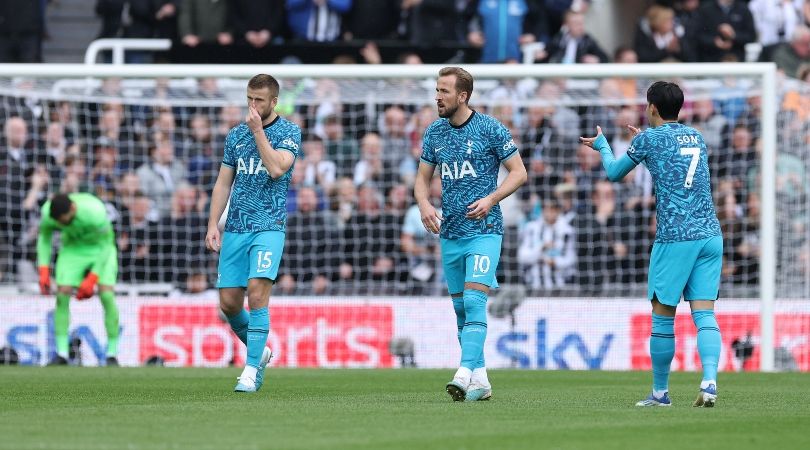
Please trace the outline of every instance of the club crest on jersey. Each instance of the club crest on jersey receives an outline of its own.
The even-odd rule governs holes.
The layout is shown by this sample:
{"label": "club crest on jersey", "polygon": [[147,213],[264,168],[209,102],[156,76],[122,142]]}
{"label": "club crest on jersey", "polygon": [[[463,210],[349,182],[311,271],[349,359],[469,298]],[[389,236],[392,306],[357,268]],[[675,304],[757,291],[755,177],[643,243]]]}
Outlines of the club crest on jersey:
{"label": "club crest on jersey", "polygon": [[453,161],[452,165],[446,163],[442,163],[441,170],[441,177],[455,180],[464,178],[466,176],[477,177],[477,174],[473,166],[469,160],[463,160],[459,166],[459,161]]}
{"label": "club crest on jersey", "polygon": [[243,173],[249,175],[256,175],[262,172],[269,175],[268,170],[264,167],[260,158],[255,161],[253,157],[249,158],[246,165],[245,159],[240,157],[237,162],[237,174]]}

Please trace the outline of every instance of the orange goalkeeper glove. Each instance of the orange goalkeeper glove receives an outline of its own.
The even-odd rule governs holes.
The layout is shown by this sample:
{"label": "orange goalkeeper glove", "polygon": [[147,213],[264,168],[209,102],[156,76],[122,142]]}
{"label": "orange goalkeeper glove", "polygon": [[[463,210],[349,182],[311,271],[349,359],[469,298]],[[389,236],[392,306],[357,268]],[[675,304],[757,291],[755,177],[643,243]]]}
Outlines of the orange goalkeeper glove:
{"label": "orange goalkeeper glove", "polygon": [[43,295],[47,295],[51,293],[50,270],[48,266],[39,266],[39,281],[40,293]]}
{"label": "orange goalkeeper glove", "polygon": [[93,296],[96,284],[98,280],[98,275],[94,273],[90,272],[84,279],[77,290],[76,294],[76,298],[79,300],[87,299]]}

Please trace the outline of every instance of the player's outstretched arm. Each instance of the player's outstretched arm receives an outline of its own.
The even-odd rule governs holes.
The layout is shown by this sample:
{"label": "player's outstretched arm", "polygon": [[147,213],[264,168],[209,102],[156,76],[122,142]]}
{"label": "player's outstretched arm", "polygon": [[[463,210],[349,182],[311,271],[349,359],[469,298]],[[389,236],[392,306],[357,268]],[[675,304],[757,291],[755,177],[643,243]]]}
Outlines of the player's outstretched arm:
{"label": "player's outstretched arm", "polygon": [[[603,166],[607,173],[608,179],[612,181],[619,181],[625,177],[631,170],[636,167],[637,163],[626,154],[619,159],[617,161],[607,140],[602,132],[601,127],[597,125],[597,135],[590,138],[580,137],[581,143],[596,150],[600,153]],[[629,128],[637,135],[638,129],[631,127]]]}
{"label": "player's outstretched arm", "polygon": [[420,161],[414,185],[414,197],[420,212],[422,222],[426,230],[435,234],[439,233],[442,218],[438,213],[429,200],[429,187],[435,170],[435,166],[421,162]]}
{"label": "player's outstretched arm", "polygon": [[283,175],[291,168],[295,158],[294,153],[287,151],[278,151],[274,149],[264,133],[261,117],[253,106],[249,106],[247,119],[247,123],[254,137],[262,161],[270,176],[275,179]]}
{"label": "player's outstretched arm", "polygon": [[522,185],[527,181],[527,173],[521,157],[519,153],[515,152],[515,154],[504,161],[503,164],[508,172],[507,176],[494,192],[489,195],[474,202],[468,206],[467,218],[475,220],[480,220],[485,218],[492,207],[516,191]]}
{"label": "player's outstretched arm", "polygon": [[222,164],[211,196],[210,208],[206,238],[206,246],[210,251],[219,252],[221,245],[221,239],[218,224],[227,204],[234,178],[234,169],[224,164]]}

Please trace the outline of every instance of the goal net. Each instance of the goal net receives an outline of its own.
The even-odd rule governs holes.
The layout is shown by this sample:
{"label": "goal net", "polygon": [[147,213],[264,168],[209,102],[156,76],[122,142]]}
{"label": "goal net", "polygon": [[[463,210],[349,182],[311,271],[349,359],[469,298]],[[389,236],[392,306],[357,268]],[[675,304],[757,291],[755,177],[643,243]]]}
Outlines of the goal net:
{"label": "goal net", "polygon": [[[224,135],[245,118],[245,85],[252,72],[270,72],[282,82],[277,112],[302,127],[302,156],[296,162],[286,206],[289,214],[283,262],[273,295],[292,307],[273,316],[274,328],[286,321],[319,320],[319,309],[350,302],[339,314],[388,336],[377,349],[395,365],[408,363],[396,343],[408,348],[410,320],[428,328],[411,332],[431,335],[454,321],[448,305],[437,240],[423,229],[411,195],[425,128],[437,118],[434,98],[435,70],[389,67],[370,77],[364,68],[202,67],[75,68],[69,74],[20,72],[0,79],[0,116],[4,162],[0,169],[0,206],[4,211],[0,232],[0,282],[29,294],[36,291],[35,248],[40,204],[55,192],[92,192],[105,202],[117,233],[120,290],[144,300],[145,295],[167,295],[165,301],[127,310],[140,333],[155,332],[140,321],[207,323],[215,295],[217,255],[204,250],[209,196],[222,159]],[[578,136],[591,136],[600,124],[616,153],[626,153],[630,139],[626,125],[644,127],[645,90],[654,79],[667,78],[681,83],[687,99],[680,119],[702,131],[709,146],[713,188],[725,246],[721,293],[730,306],[720,324],[728,336],[726,369],[759,366],[761,323],[767,349],[777,350],[786,365],[807,365],[808,344],[788,349],[790,338],[810,329],[810,196],[808,174],[808,85],[785,79],[777,89],[775,138],[762,119],[766,71],[732,64],[728,68],[697,71],[620,67],[598,73],[584,66],[567,70],[550,66],[488,69],[476,77],[472,108],[496,117],[510,129],[530,175],[527,184],[501,204],[506,229],[498,279],[505,288],[489,302],[492,321],[503,319],[503,341],[490,342],[506,366],[602,368],[642,368],[645,327],[647,267],[655,230],[655,200],[649,173],[641,166],[619,183],[607,182],[597,153],[578,144]],[[625,328],[621,333],[588,332],[588,326],[564,332],[539,355],[541,327],[553,328],[553,320],[575,322],[600,310],[605,322]],[[278,337],[299,359],[287,365],[322,365],[316,344],[290,347],[289,336]],[[174,297],[206,303],[205,319],[166,306]],[[605,343],[629,363],[594,365]],[[791,330],[774,337],[767,318],[762,321],[760,298],[769,299],[764,311]],[[769,138],[775,140],[775,177],[760,163]],[[12,317],[28,313],[5,306],[1,320],[9,330]],[[140,363],[152,353],[136,343],[130,363]],[[750,359],[733,351],[747,342],[754,350]],[[452,334],[442,357],[453,362]],[[293,305],[302,298],[313,311],[298,311]],[[436,309],[448,324],[426,320]],[[679,328],[686,337],[692,324],[679,318]],[[82,304],[78,307],[100,317],[100,309]],[[542,315],[561,307],[560,318]],[[351,358],[338,359],[338,366],[351,366]],[[383,320],[390,320],[387,330],[374,328]],[[774,221],[763,220],[764,211],[773,211]],[[199,352],[205,353],[208,340],[202,336]],[[353,351],[345,339],[343,356]],[[695,359],[687,348],[682,359]],[[579,347],[579,357],[565,354]],[[763,183],[776,189],[770,196]]]}

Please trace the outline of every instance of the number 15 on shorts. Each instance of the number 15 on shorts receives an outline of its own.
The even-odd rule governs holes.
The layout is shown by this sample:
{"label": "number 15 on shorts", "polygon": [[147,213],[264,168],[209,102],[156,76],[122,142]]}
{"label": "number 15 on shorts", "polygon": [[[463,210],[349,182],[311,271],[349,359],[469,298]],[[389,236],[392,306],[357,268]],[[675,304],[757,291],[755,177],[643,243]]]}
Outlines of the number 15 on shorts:
{"label": "number 15 on shorts", "polygon": [[256,273],[262,273],[266,272],[272,268],[273,261],[272,258],[273,253],[270,251],[257,251],[257,260]]}

